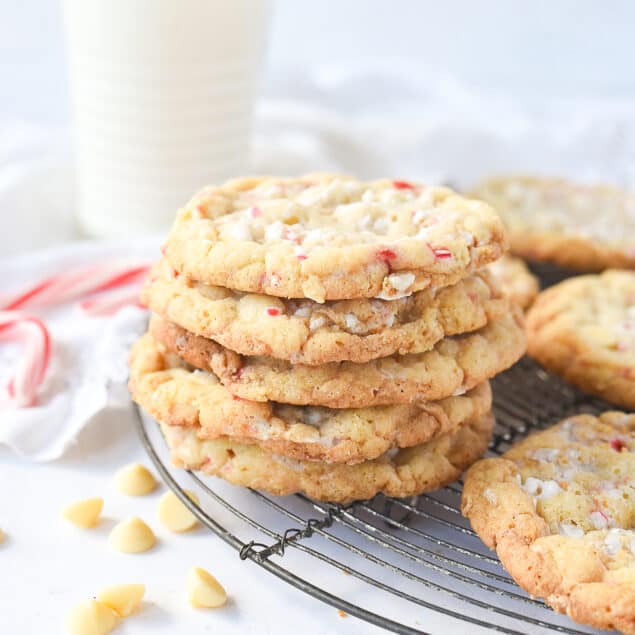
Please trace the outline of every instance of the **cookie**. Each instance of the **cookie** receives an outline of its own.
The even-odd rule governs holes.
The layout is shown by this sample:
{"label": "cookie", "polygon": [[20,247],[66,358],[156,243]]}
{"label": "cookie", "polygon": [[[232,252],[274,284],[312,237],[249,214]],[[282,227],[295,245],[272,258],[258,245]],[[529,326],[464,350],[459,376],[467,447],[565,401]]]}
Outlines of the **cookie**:
{"label": "cookie", "polygon": [[609,268],[635,268],[635,194],[608,185],[584,185],[560,179],[511,176],[486,180],[477,186],[471,195],[491,204],[501,216],[509,232],[512,253],[532,261],[552,263],[562,267],[578,271],[599,271]]}
{"label": "cookie", "polygon": [[365,362],[397,353],[403,354],[428,350],[444,336],[475,330],[509,311],[509,302],[488,272],[477,273],[450,287],[434,288],[392,301],[369,299],[348,300],[319,304],[309,300],[286,300],[254,294],[243,294],[221,287],[214,287],[190,281],[183,275],[173,276],[167,261],[161,261],[153,270],[143,291],[142,299],[151,310],[191,332],[214,340],[233,351],[246,355],[264,355],[310,365],[316,365],[337,361]]}
{"label": "cookie", "polygon": [[523,260],[506,254],[499,260],[489,265],[489,270],[498,282],[502,291],[510,297],[513,302],[525,310],[530,306],[540,291],[540,285],[537,277],[532,274]]}
{"label": "cookie", "polygon": [[610,270],[600,274],[592,274],[569,279],[550,288],[539,295],[527,316],[528,353],[547,368],[560,375],[586,392],[598,396],[629,409],[635,409],[635,272]]}
{"label": "cookie", "polygon": [[506,237],[502,223],[494,210],[484,203],[463,198],[449,189],[399,181],[384,180],[366,183],[345,176],[327,175],[309,175],[299,178],[243,178],[203,190],[179,213],[163,251],[174,268],[192,279],[237,290],[288,298],[308,298],[318,301],[373,297],[390,298],[401,297],[427,287],[453,284],[471,272],[499,258],[506,248]]}
{"label": "cookie", "polygon": [[334,409],[321,407],[299,406],[270,402],[262,403],[243,400],[232,395],[212,373],[189,370],[179,358],[166,352],[150,335],[145,335],[132,349],[130,360],[130,387],[133,399],[157,419],[171,426],[197,428],[200,438],[215,439],[223,436],[236,443],[257,444],[264,450],[295,459],[352,464],[376,458],[392,448],[413,446],[454,430],[465,422],[481,416],[491,409],[491,390],[486,382],[462,396],[451,397],[437,402],[421,402],[405,405],[352,409]]}
{"label": "cookie", "polygon": [[485,459],[475,464],[466,474],[462,502],[462,510],[482,540],[497,553],[503,565],[521,587],[534,596],[542,598],[557,611],[568,614],[573,620],[600,628],[621,630],[625,633],[635,634],[635,463],[635,416],[617,412],[606,412],[600,416],[582,415],[572,417],[547,430],[531,435],[499,458]]}
{"label": "cookie", "polygon": [[360,364],[349,362],[335,362],[315,367],[291,363],[266,357],[241,356],[209,339],[194,335],[174,324],[155,316],[151,320],[149,330],[155,340],[194,367],[215,373],[232,394],[253,401],[278,401],[292,404],[326,406],[334,408],[347,408],[410,403],[415,400],[438,400],[454,394],[461,394],[508,368],[520,358],[525,351],[526,341],[523,321],[519,309],[515,308],[512,313],[492,322],[477,332],[443,339],[431,351],[401,356],[397,355]]}
{"label": "cookie", "polygon": [[485,452],[493,429],[494,419],[490,413],[460,426],[455,432],[410,448],[389,451],[377,459],[353,465],[348,465],[296,460],[280,455],[267,453],[255,445],[238,444],[226,439],[206,440],[200,438],[196,428],[186,428],[161,424],[161,429],[172,454],[173,464],[187,469],[200,470],[207,474],[218,476],[233,484],[266,491],[275,495],[286,495],[301,492],[312,498],[337,503],[346,503],[356,500],[367,500],[379,493],[394,497],[409,497],[439,488],[459,478],[462,472]]}

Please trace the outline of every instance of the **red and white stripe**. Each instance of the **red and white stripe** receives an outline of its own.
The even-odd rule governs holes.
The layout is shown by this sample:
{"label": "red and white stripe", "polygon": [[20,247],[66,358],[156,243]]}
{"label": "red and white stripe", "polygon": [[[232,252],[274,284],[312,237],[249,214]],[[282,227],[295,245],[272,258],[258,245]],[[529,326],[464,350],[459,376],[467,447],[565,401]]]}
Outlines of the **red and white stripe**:
{"label": "red and white stripe", "polygon": [[44,309],[58,306],[88,297],[79,303],[79,308],[88,316],[101,316],[110,315],[126,305],[140,305],[138,286],[148,273],[150,265],[146,263],[134,264],[120,262],[85,266],[50,276],[18,293],[0,298],[0,341],[18,341],[24,345],[25,350],[17,366],[15,374],[7,386],[10,405],[17,407],[29,407],[35,405],[37,390],[43,381],[50,362],[51,350],[51,338],[45,323],[39,318],[23,311],[27,309]]}
{"label": "red and white stripe", "polygon": [[29,407],[34,405],[36,401],[36,392],[44,379],[50,361],[51,347],[51,340],[48,329],[42,320],[35,316],[20,312],[12,311],[0,311],[0,340],[18,341],[24,344],[25,349],[16,368],[16,373],[7,386],[10,404],[17,407]]}
{"label": "red and white stripe", "polygon": [[40,309],[60,305],[90,295],[118,288],[130,284],[141,282],[148,272],[149,267],[147,263],[131,266],[127,264],[109,264],[89,265],[51,276],[19,293],[12,296],[0,298],[0,308],[6,310],[27,309]]}

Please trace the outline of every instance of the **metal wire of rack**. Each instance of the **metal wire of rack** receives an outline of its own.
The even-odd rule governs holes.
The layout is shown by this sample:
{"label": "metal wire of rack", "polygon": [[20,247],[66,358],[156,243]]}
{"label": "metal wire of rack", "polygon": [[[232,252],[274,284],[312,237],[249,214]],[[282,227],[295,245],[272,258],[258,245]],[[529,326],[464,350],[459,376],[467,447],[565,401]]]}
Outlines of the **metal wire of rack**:
{"label": "metal wire of rack", "polygon": [[[418,612],[435,612],[456,621],[458,633],[461,625],[518,635],[529,633],[594,633],[553,612],[541,602],[531,598],[515,585],[493,554],[484,547],[460,513],[461,483],[452,484],[436,492],[405,500],[382,497],[345,506],[320,503],[300,495],[278,498],[228,485],[216,479],[172,468],[160,433],[151,420],[138,410],[138,428],[142,443],[163,479],[202,523],[236,549],[241,560],[251,561],[297,588],[322,601],[370,623],[399,634],[425,633],[416,617]],[[493,380],[494,406],[497,423],[489,454],[498,455],[533,429],[540,429],[576,412],[598,413],[611,407],[597,398],[589,398],[526,358]],[[196,505],[184,492],[183,479],[198,492],[200,503]],[[352,581],[337,590],[333,574],[339,571]]]}

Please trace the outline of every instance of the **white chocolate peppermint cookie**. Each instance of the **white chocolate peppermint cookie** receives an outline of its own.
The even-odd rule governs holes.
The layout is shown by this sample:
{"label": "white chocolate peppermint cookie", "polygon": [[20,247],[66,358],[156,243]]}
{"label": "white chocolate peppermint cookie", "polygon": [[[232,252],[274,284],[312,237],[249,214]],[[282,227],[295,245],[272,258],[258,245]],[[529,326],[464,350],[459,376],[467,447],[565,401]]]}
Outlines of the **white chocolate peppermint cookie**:
{"label": "white chocolate peppermint cookie", "polygon": [[503,371],[517,361],[525,351],[526,339],[520,310],[516,307],[511,314],[494,321],[478,331],[441,340],[431,351],[401,356],[395,355],[361,364],[350,362],[334,362],[317,366],[308,366],[265,357],[241,356],[209,339],[195,335],[154,315],[149,330],[154,339],[193,367],[213,372],[232,394],[251,401],[276,401],[299,405],[314,405],[335,408],[354,408],[382,405],[408,404],[416,400],[437,400],[456,394],[462,394]]}
{"label": "white chocolate peppermint cookie", "polygon": [[197,429],[198,437],[208,439],[228,438],[237,443],[256,444],[265,450],[296,459],[353,464],[376,458],[391,449],[409,447],[453,431],[466,422],[480,417],[491,410],[491,392],[487,381],[462,396],[449,397],[437,402],[417,402],[412,404],[352,409],[335,409],[323,407],[295,406],[271,402],[263,403],[249,401],[235,397],[211,373],[190,369],[177,357],[168,353],[150,335],[146,335],[133,347],[130,358],[130,387],[133,399],[158,420],[169,425]]}
{"label": "white chocolate peppermint cookie", "polygon": [[308,298],[318,301],[374,297],[389,298],[402,297],[427,287],[453,284],[471,272],[499,258],[506,248],[506,238],[500,218],[487,204],[463,198],[449,189],[399,181],[385,180],[365,183],[346,176],[308,175],[301,178],[242,178],[202,190],[179,214],[166,242],[165,255],[175,269],[193,279],[242,291],[291,298]]}
{"label": "white chocolate peppermint cookie", "polygon": [[286,495],[301,492],[314,499],[340,503],[369,499],[379,493],[395,497],[409,497],[439,488],[459,478],[462,472],[486,451],[495,421],[490,413],[462,425],[455,431],[419,445],[399,450],[390,450],[376,459],[353,465],[294,460],[282,455],[269,453],[254,445],[243,445],[225,439],[205,440],[200,438],[196,428],[185,428],[161,423],[161,429],[172,454],[174,465],[220,477],[233,484],[266,491],[275,495]]}
{"label": "white chocolate peppermint cookie", "polygon": [[546,367],[576,385],[583,390],[630,409],[635,409],[635,272],[610,270],[600,274],[574,277],[552,287],[540,294],[527,315],[528,353]]}
{"label": "white chocolate peppermint cookie", "polygon": [[557,611],[567,613],[573,620],[599,628],[616,629],[629,634],[635,633],[635,416],[617,412],[606,412],[600,416],[582,415],[572,417],[544,431],[533,434],[499,458],[485,459],[474,465],[466,475],[461,509],[484,542],[497,553],[503,565],[521,587],[533,595],[542,598]]}
{"label": "white chocolate peppermint cookie", "polygon": [[308,300],[290,300],[254,294],[245,294],[192,281],[176,273],[164,259],[152,271],[142,295],[143,300],[153,312],[197,335],[212,339],[229,349],[245,355],[263,355],[309,365],[316,365],[338,361],[352,361],[360,363],[398,353],[402,354],[426,351],[445,336],[472,331],[509,312],[509,302],[489,272],[476,273],[450,287],[433,288],[391,301],[374,299],[331,301],[321,304]]}
{"label": "white chocolate peppermint cookie", "polygon": [[490,179],[479,184],[470,195],[492,205],[501,216],[509,232],[512,253],[532,261],[553,263],[562,267],[582,271],[599,271],[609,268],[635,268],[635,194],[607,185],[585,185],[561,179],[523,176],[509,176]]}

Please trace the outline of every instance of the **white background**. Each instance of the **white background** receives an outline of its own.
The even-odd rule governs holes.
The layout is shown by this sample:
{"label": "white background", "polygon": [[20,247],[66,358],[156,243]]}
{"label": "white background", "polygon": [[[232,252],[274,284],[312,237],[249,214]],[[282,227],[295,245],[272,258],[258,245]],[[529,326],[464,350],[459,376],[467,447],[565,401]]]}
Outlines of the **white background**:
{"label": "white background", "polygon": [[[499,92],[530,100],[543,96],[594,94],[621,96],[635,94],[635,68],[632,63],[634,51],[632,27],[635,22],[635,4],[626,0],[539,0],[529,3],[516,0],[446,0],[442,2],[429,0],[276,0],[267,66],[262,88],[265,94],[280,93],[290,71],[328,63],[347,64],[363,62],[393,63],[396,69],[403,64],[447,70],[466,83],[487,92]],[[0,120],[11,118],[63,123],[69,119],[59,4],[54,0],[0,0]]]}

